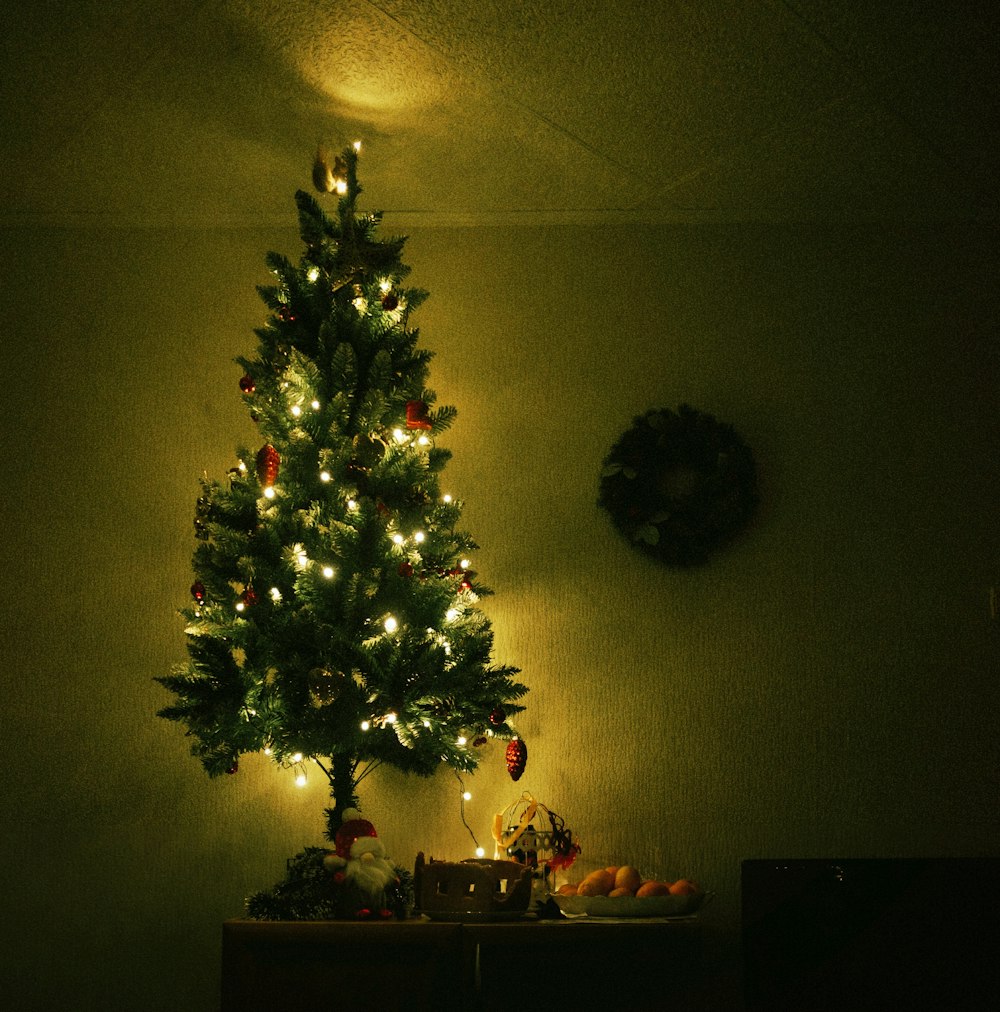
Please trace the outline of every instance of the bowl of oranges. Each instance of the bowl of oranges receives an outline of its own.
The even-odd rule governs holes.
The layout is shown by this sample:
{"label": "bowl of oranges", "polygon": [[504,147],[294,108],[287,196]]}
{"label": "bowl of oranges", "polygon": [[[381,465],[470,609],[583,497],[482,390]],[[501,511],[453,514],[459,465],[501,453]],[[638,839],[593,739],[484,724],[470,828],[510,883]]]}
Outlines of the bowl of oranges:
{"label": "bowl of oranges", "polygon": [[676,917],[693,915],[705,902],[708,895],[693,879],[681,878],[673,881],[645,878],[633,865],[608,866],[592,871],[577,883],[571,883],[560,886],[553,898],[566,917]]}

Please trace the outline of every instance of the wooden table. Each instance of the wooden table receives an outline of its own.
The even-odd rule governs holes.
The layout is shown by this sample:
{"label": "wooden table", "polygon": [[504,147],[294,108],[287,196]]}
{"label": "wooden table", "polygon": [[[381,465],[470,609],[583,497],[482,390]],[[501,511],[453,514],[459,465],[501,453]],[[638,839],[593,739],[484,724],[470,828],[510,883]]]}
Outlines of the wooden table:
{"label": "wooden table", "polygon": [[312,1012],[316,1010],[464,1010],[590,1010],[688,1009],[694,1006],[701,969],[701,931],[696,919],[610,921],[602,919],[473,923],[450,923],[416,919],[383,922],[264,922],[231,919],[223,924],[222,1012]]}

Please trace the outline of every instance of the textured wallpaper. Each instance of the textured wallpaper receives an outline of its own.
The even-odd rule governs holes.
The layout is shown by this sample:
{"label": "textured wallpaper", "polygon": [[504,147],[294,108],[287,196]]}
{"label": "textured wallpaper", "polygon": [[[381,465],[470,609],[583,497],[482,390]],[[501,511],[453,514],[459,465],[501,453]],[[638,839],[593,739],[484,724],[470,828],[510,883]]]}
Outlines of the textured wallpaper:
{"label": "textured wallpaper", "polygon": [[[694,876],[717,895],[703,916],[722,938],[713,987],[734,987],[738,969],[727,946],[739,924],[739,860],[748,857],[996,854],[1000,754],[996,742],[998,634],[987,593],[999,581],[996,264],[987,235],[896,229],[570,229],[416,231],[404,256],[431,297],[416,318],[433,359],[430,384],[460,415],[443,441],[454,453],[444,482],[467,501],[463,521],[481,546],[473,565],[496,594],[486,602],[500,660],[518,665],[531,691],[519,727],[531,751],[523,779],[511,783],[499,748],[485,749],[464,813],[479,842],[488,844],[492,816],[526,789],[563,816],[583,846],[578,869],[629,862],[658,877]],[[215,1008],[221,919],[239,915],[244,896],[281,878],[285,858],[320,839],[325,791],[317,774],[302,788],[264,759],[245,759],[237,776],[207,780],[178,728],[152,716],[167,696],[152,680],[185,652],[178,608],[188,595],[197,477],[224,474],[248,432],[232,357],[248,350],[265,313],[255,294],[268,248],[298,255],[296,232],[8,233],[4,252],[11,302],[5,320],[3,607],[5,945],[16,966],[11,1008],[54,1008],[72,992],[80,1007]],[[757,457],[762,504],[751,527],[701,569],[660,568],[625,544],[596,505],[600,461],[637,413],[687,402],[734,425]],[[474,843],[460,820],[458,780],[445,770],[427,781],[379,770],[363,783],[362,804],[395,859],[470,857]]]}

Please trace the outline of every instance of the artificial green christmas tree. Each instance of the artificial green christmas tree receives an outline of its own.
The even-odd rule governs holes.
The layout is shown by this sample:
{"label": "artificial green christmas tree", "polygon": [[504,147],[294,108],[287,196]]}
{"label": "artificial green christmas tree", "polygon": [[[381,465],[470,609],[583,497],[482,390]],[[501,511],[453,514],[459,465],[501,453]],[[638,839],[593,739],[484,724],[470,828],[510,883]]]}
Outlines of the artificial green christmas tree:
{"label": "artificial green christmas tree", "polygon": [[435,442],[457,415],[426,386],[431,353],[421,348],[409,317],[427,293],[402,286],[409,269],[399,260],[405,239],[377,237],[381,214],[358,212],[357,150],[351,147],[332,163],[318,156],[314,177],[318,190],[335,194],[337,213],[328,215],[310,193],[296,193],[304,251],[297,265],[278,253],[267,256],[277,282],[259,291],[270,312],[254,357],[241,358],[240,393],[259,431],[259,446],[238,449],[239,463],[224,481],[205,479],[196,505],[193,600],[185,610],[189,660],[158,680],[177,697],[158,714],[187,726],[195,754],[211,776],[236,772],[240,755],[262,751],[289,768],[315,762],[331,783],[326,835],[333,840],[346,809],[357,807],[357,782],[381,763],[426,776],[443,763],[461,772],[476,768],[484,741],[516,738],[511,721],[527,688],[514,679],[519,669],[494,663],[492,625],[476,604],[486,592],[469,563],[473,540],[457,527],[463,503],[442,492],[438,479],[451,454]]}

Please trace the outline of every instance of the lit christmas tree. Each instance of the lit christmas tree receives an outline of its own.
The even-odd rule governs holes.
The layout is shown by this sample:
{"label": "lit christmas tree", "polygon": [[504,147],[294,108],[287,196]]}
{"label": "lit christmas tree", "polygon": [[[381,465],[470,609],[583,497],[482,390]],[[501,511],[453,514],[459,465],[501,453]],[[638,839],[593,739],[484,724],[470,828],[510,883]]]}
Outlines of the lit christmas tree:
{"label": "lit christmas tree", "polygon": [[278,253],[267,256],[277,282],[259,291],[270,312],[253,358],[240,358],[242,396],[260,434],[260,446],[238,449],[239,463],[224,481],[204,479],[196,506],[193,602],[185,610],[189,660],[158,681],[177,697],[158,714],[187,726],[194,752],[211,776],[236,772],[240,755],[261,751],[300,774],[313,761],[329,780],[333,804],[327,811],[327,837],[334,840],[345,810],[356,807],[358,782],[381,763],[425,776],[443,764],[462,772],[477,767],[481,746],[491,738],[517,739],[510,722],[527,688],[513,679],[519,669],[494,663],[492,626],[476,603],[486,593],[468,559],[476,544],[457,527],[463,503],[440,490],[439,477],[451,453],[435,444],[457,415],[426,387],[430,352],[421,349],[408,317],[427,294],[401,285],[410,270],[399,260],[405,239],[377,239],[380,213],[358,213],[357,144],[332,161],[319,155],[313,172],[316,188],[337,198],[337,216],[328,216],[310,193],[296,193],[304,252],[297,266]]}

